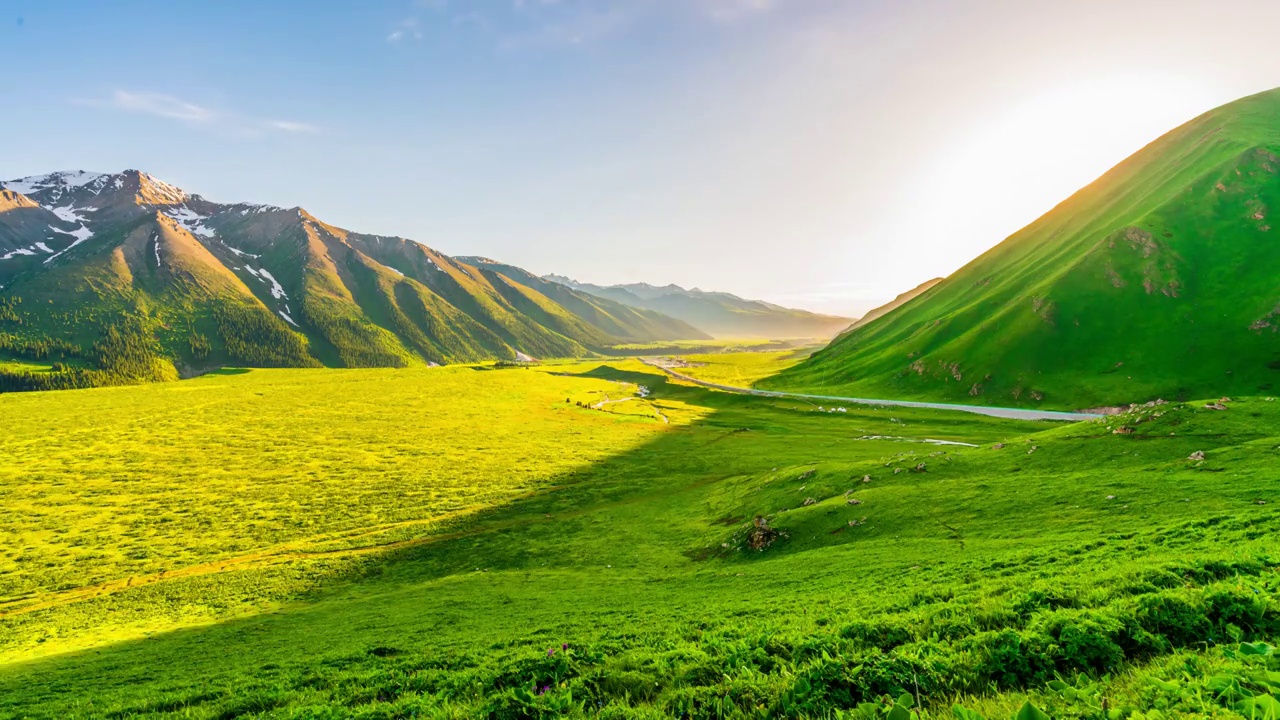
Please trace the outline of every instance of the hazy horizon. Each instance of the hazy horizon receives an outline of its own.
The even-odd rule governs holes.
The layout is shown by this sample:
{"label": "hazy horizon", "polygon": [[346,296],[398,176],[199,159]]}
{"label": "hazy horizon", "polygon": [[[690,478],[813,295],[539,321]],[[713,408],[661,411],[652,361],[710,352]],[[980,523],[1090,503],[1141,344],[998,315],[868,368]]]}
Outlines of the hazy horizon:
{"label": "hazy horizon", "polygon": [[175,8],[159,3],[10,3],[0,22],[0,40],[19,70],[10,78],[9,131],[0,143],[0,174],[6,179],[70,168],[112,172],[134,167],[212,199],[302,206],[339,227],[412,238],[448,254],[488,256],[529,269],[602,285],[634,282],[702,288],[831,314],[857,315],[930,278],[949,274],[1161,134],[1218,105],[1280,84],[1280,62],[1263,43],[1239,43],[1239,16],[1258,26],[1280,19],[1280,7],[1240,0],[1219,3],[1086,0],[1068,7],[1008,2],[837,2],[833,0],[473,0],[313,4],[306,11],[241,2]]}

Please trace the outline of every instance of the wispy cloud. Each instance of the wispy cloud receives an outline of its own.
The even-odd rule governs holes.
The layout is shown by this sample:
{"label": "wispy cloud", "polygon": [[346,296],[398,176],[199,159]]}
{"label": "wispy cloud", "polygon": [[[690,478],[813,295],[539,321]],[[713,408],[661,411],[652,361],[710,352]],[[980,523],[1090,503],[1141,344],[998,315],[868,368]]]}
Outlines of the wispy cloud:
{"label": "wispy cloud", "polygon": [[257,118],[216,108],[172,95],[158,92],[117,89],[104,98],[74,101],[78,104],[137,114],[147,115],[182,123],[192,127],[247,138],[257,138],[272,134],[317,134],[321,130],[313,124],[291,120]]}
{"label": "wispy cloud", "polygon": [[405,41],[420,41],[424,37],[418,19],[410,17],[403,20],[390,32],[386,39],[389,43],[399,43]]}
{"label": "wispy cloud", "polygon": [[118,109],[196,123],[208,123],[216,117],[216,113],[210,109],[194,103],[188,102],[176,97],[159,93],[116,90],[111,96],[110,104]]}
{"label": "wispy cloud", "polygon": [[265,125],[272,129],[287,133],[304,134],[316,134],[320,132],[319,128],[313,125],[307,123],[292,121],[273,120],[271,121],[266,121]]}

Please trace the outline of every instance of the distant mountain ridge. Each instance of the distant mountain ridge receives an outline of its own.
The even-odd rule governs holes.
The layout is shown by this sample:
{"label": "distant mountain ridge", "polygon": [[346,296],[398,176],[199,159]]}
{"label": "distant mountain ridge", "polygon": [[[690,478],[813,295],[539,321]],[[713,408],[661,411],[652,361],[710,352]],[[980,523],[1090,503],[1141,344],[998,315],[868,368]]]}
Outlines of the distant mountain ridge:
{"label": "distant mountain ridge", "polygon": [[688,289],[675,285],[658,286],[642,283],[603,286],[582,282],[560,275],[544,275],[544,280],[633,307],[662,313],[679,319],[721,338],[749,337],[772,338],[829,337],[849,326],[854,319],[819,314],[756,300],[748,300],[729,293]]}
{"label": "distant mountain ridge", "polygon": [[218,204],[135,170],[112,174],[70,171],[0,182],[0,357],[61,362],[57,371],[0,375],[0,390],[64,387],[173,378],[227,365],[270,366],[389,366],[551,356],[581,356],[612,344],[707,338],[705,334],[681,320],[545,282],[515,267],[452,258],[409,239],[352,232],[323,222],[303,209],[244,203]]}

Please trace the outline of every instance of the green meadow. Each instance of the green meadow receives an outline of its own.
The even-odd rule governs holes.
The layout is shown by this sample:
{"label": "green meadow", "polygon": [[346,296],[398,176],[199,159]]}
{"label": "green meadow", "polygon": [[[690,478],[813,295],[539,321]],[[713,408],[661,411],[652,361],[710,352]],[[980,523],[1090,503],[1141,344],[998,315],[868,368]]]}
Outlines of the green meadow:
{"label": "green meadow", "polygon": [[[734,395],[681,384],[634,360],[519,368],[228,371],[178,383],[0,396],[0,500],[0,718],[767,718],[1095,718],[1274,717],[1280,664],[1272,647],[1280,634],[1279,519],[1280,404],[1263,397],[1145,407],[1105,420],[1071,425],[1002,420],[958,412],[856,407],[823,413],[807,403]],[[778,358],[731,358],[726,366],[765,365]]]}

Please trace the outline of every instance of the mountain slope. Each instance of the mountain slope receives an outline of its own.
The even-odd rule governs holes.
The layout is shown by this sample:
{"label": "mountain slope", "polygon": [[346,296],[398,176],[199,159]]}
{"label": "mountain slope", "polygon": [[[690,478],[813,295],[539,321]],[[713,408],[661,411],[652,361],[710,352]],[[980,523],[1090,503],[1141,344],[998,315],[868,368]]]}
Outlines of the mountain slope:
{"label": "mountain slope", "polygon": [[609,286],[602,286],[579,282],[563,276],[549,275],[543,279],[625,305],[659,313],[679,319],[716,337],[744,338],[751,337],[769,338],[828,337],[849,326],[853,319],[826,315],[784,307],[761,301],[747,300],[728,293],[685,289],[677,285],[655,286],[643,283]]}
{"label": "mountain slope", "polygon": [[921,295],[944,280],[941,278],[933,278],[897,296],[889,302],[870,310],[850,326],[849,330],[865,325],[878,318],[885,315]]}
{"label": "mountain slope", "polygon": [[1280,380],[1280,243],[1270,215],[1280,207],[1280,91],[1270,91],[1218,108],[1165,135],[918,298],[886,316],[854,329],[807,361],[762,384],[774,388],[803,388],[870,396],[961,399],[1000,405],[1091,406],[1150,399],[1270,392]]}
{"label": "mountain slope", "polygon": [[134,170],[108,175],[76,171],[0,183],[0,360],[59,363],[51,372],[4,372],[0,390],[54,388],[173,378],[227,365],[268,366],[400,366],[536,356],[580,356],[619,342],[704,338],[703,333],[673,318],[609,304],[503,265],[503,272],[457,260],[407,239],[355,233],[325,223],[299,208],[214,203]]}
{"label": "mountain slope", "polygon": [[564,283],[539,277],[523,269],[485,258],[467,257],[461,259],[487,272],[498,273],[540,293],[612,335],[631,341],[710,339],[710,335],[686,322],[658,312],[611,299],[588,291],[576,290]]}

